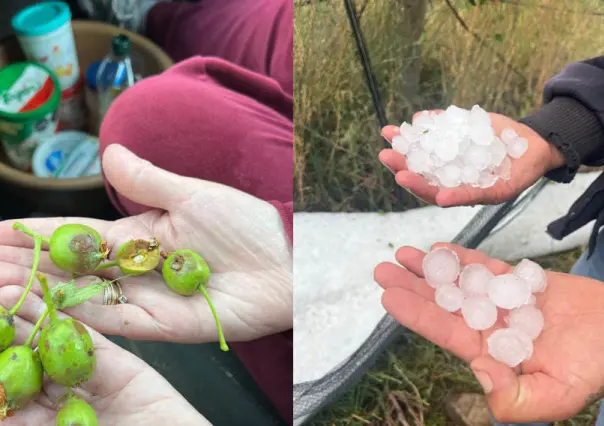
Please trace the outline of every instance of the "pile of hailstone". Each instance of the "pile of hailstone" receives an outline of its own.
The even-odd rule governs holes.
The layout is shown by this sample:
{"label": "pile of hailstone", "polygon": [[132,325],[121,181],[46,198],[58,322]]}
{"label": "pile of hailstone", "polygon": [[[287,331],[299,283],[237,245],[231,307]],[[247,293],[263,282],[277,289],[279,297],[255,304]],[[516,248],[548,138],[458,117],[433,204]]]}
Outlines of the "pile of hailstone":
{"label": "pile of hailstone", "polygon": [[435,300],[438,306],[450,312],[456,312],[461,310],[461,314],[467,325],[473,330],[487,330],[497,322],[499,307],[509,313],[504,319],[507,327],[495,330],[488,339],[488,352],[495,359],[513,367],[531,358],[533,351],[533,342],[539,335],[544,325],[544,319],[540,310],[535,306],[536,300],[533,293],[543,292],[547,285],[545,271],[537,264],[527,259],[522,260],[511,273],[496,276],[483,264],[469,264],[462,268],[458,257],[455,252],[445,248],[438,248],[425,255],[422,267],[427,283],[435,289]]}
{"label": "pile of hailstone", "polygon": [[451,105],[445,112],[437,114],[432,112],[424,111],[415,118],[411,125],[405,122],[400,127],[400,134],[393,137],[392,142],[393,149],[406,156],[408,169],[423,176],[434,186],[451,188],[466,184],[481,188],[492,187],[499,179],[510,180],[512,162],[510,158],[517,159],[524,155],[528,147],[528,141],[521,137],[512,129],[504,129],[499,136],[495,134],[489,114],[477,105],[468,110]]}

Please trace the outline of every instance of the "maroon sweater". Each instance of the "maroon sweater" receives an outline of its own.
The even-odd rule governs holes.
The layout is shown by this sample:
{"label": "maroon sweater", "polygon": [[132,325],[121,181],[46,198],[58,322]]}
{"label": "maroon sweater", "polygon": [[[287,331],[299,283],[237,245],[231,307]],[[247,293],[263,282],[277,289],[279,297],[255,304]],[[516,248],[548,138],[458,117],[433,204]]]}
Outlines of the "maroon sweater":
{"label": "maroon sweater", "polygon": [[[121,95],[112,106],[105,118],[100,133],[101,153],[108,144],[119,143],[159,167],[178,174],[221,183],[243,191],[269,202],[280,212],[286,230],[293,244],[293,183],[293,2],[286,0],[204,0],[197,3],[158,3],[150,12],[147,23],[147,34],[180,63],[162,75],[145,79]],[[293,355],[292,332],[288,331],[251,342],[231,344],[232,348],[285,419],[291,423],[293,414]],[[147,207],[133,203],[108,188],[113,203],[123,214],[133,215],[146,211]]]}

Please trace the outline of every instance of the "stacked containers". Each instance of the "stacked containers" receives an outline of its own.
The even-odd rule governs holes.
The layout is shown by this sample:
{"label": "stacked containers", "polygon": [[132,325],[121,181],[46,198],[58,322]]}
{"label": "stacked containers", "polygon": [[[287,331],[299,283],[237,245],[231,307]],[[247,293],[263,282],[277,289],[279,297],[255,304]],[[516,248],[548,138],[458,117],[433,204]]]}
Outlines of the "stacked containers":
{"label": "stacked containers", "polygon": [[0,139],[10,162],[17,168],[24,171],[30,171],[33,153],[42,140],[52,136],[57,128],[57,112],[61,94],[59,80],[48,68],[36,63],[23,62],[12,64],[0,70]]}
{"label": "stacked containers", "polygon": [[86,123],[84,100],[83,79],[80,71],[71,22],[71,12],[69,6],[63,1],[51,1],[33,5],[24,9],[14,16],[12,20],[12,26],[18,38],[23,51],[29,61],[36,62],[49,67],[56,75],[60,83],[62,92],[59,114],[59,129],[71,129],[82,130]]}

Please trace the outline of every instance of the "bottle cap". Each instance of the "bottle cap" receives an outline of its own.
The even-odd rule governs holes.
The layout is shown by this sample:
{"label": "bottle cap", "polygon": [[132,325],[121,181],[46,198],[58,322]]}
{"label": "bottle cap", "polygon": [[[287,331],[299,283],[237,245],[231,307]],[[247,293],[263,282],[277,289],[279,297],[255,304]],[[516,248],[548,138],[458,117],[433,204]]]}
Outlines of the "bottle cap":
{"label": "bottle cap", "polygon": [[123,34],[112,37],[112,51],[114,56],[126,56],[130,54],[131,47],[132,43],[129,37]]}

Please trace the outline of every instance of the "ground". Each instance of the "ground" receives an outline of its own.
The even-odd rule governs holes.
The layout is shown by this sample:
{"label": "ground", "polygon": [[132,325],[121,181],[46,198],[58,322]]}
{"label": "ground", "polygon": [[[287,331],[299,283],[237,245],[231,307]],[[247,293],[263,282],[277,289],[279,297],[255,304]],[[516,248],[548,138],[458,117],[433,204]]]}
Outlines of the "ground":
{"label": "ground", "polygon": [[[429,0],[426,24],[416,44],[421,65],[420,100],[412,102],[405,98],[401,78],[407,65],[416,58],[406,56],[405,42],[401,39],[404,22],[401,0],[358,0],[356,5],[362,10],[361,23],[389,121],[395,125],[409,119],[413,110],[436,108],[452,104],[467,108],[479,104],[489,110],[517,118],[529,113],[538,106],[545,82],[569,62],[597,55],[604,41],[601,29],[604,7],[596,0],[569,3],[550,0],[486,0],[474,8],[466,1]],[[384,144],[357,56],[342,0],[297,2],[295,13],[295,203],[297,211],[398,211],[420,207],[422,203],[406,192],[399,201],[393,194],[394,185],[391,174],[378,162],[377,155]],[[463,363],[418,336],[410,333],[390,348],[356,387],[313,420],[313,426],[378,425],[448,425],[443,406],[446,396],[455,391],[480,391],[476,381]],[[546,268],[567,272],[581,252],[577,250],[537,259]],[[594,423],[597,406],[592,407],[564,424],[589,425]]]}

